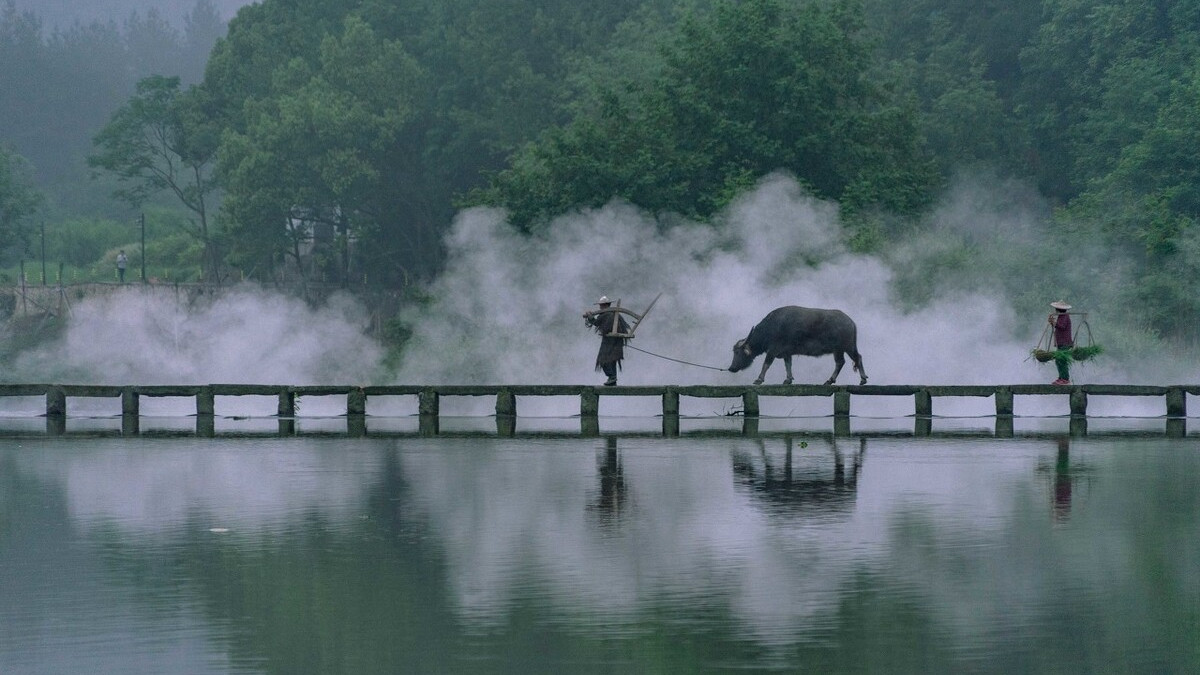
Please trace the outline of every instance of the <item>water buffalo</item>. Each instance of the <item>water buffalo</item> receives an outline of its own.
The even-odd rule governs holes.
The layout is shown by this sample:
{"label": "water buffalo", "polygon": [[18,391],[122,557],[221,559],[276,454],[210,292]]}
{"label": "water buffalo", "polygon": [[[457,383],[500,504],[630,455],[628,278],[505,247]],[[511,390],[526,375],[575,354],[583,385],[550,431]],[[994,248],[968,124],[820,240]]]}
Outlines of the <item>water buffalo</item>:
{"label": "water buffalo", "polygon": [[866,384],[867,378],[861,356],[856,347],[857,326],[843,311],[831,309],[818,309],[795,306],[784,306],[771,311],[752,329],[747,337],[737,342],[733,348],[733,359],[728,371],[735,372],[748,368],[759,354],[766,354],[761,372],[753,384],[761,384],[768,369],[776,358],[782,358],[786,368],[785,384],[792,384],[791,356],[795,355],[818,356],[833,353],[835,361],[835,369],[825,385],[834,384],[845,362],[844,354],[848,352],[861,378],[861,384]]}

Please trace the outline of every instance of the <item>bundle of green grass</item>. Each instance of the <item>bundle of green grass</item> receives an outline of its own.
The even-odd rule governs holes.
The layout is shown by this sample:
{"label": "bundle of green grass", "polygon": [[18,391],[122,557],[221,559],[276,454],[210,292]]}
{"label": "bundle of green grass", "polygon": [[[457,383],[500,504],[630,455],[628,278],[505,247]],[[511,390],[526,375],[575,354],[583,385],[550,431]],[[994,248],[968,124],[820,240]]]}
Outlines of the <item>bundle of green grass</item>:
{"label": "bundle of green grass", "polygon": [[1076,361],[1079,362],[1086,361],[1102,353],[1103,349],[1100,345],[1090,345],[1086,346],[1076,346],[1069,349],[1051,351],[1038,348],[1031,350],[1032,356],[1039,362],[1045,363],[1054,360]]}

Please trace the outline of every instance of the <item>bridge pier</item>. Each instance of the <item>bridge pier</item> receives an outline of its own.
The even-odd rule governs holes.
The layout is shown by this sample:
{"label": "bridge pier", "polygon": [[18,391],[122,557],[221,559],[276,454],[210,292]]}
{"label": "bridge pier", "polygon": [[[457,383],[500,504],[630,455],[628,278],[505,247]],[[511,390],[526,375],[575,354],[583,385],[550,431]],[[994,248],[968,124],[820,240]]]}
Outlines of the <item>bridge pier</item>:
{"label": "bridge pier", "polygon": [[1087,395],[1079,386],[1073,388],[1070,394],[1070,415],[1080,417],[1086,416],[1087,406]]}
{"label": "bridge pier", "polygon": [[199,416],[207,416],[212,417],[215,413],[215,395],[213,387],[209,386],[202,386],[196,395],[196,414]]}
{"label": "bridge pier", "polygon": [[1183,387],[1176,386],[1168,388],[1166,395],[1166,416],[1172,418],[1183,418],[1187,417],[1186,392]]}
{"label": "bridge pier", "polygon": [[850,392],[843,390],[839,390],[833,394],[833,413],[835,417],[848,417],[850,414]]}
{"label": "bridge pier", "polygon": [[295,417],[295,406],[296,397],[294,392],[285,388],[278,393],[277,417]]}
{"label": "bridge pier", "polygon": [[347,415],[352,416],[361,416],[366,414],[366,405],[367,397],[364,391],[361,387],[356,387],[347,392]]}
{"label": "bridge pier", "polygon": [[848,435],[852,396],[913,396],[916,424],[913,431],[920,435],[931,433],[934,397],[994,396],[997,438],[1012,435],[1015,396],[1048,395],[1068,398],[1073,433],[1086,433],[1089,395],[1117,397],[1158,396],[1165,400],[1168,434],[1186,434],[1187,395],[1200,395],[1200,385],[1108,385],[1102,384],[1063,386],[1031,384],[989,385],[672,385],[603,387],[584,385],[404,385],[357,386],[325,385],[294,386],[246,384],[134,385],[0,384],[0,396],[44,396],[48,433],[64,433],[69,397],[119,397],[122,434],[134,435],[140,432],[141,397],[195,397],[197,435],[209,436],[214,434],[215,400],[217,396],[277,396],[281,435],[294,435],[299,396],[345,395],[349,433],[365,433],[366,404],[371,396],[417,396],[421,435],[435,435],[439,432],[440,396],[494,396],[499,434],[514,434],[519,396],[578,396],[582,434],[599,434],[600,398],[607,396],[660,397],[663,435],[676,437],[680,432],[681,397],[741,399],[746,432],[752,433],[757,427],[762,397],[832,396],[835,433]]}
{"label": "bridge pier", "polygon": [[45,394],[46,408],[46,417],[65,417],[67,413],[66,402],[66,395],[65,390],[61,387],[53,386],[48,388]]}
{"label": "bridge pier", "polygon": [[932,396],[928,390],[923,389],[914,393],[915,413],[916,417],[930,417],[933,415]]}
{"label": "bridge pier", "polygon": [[589,389],[581,392],[580,397],[580,415],[584,418],[594,418],[599,416],[599,395],[597,391],[593,389]]}
{"label": "bridge pier", "polygon": [[516,398],[514,394],[510,391],[500,391],[496,397],[496,417],[516,417],[517,413]]}
{"label": "bridge pier", "polygon": [[672,387],[668,387],[664,392],[662,396],[662,410],[663,432],[663,436],[673,437],[678,436],[680,432],[680,399],[678,391]]}
{"label": "bridge pier", "polygon": [[1006,387],[1001,387],[994,393],[996,416],[1001,417],[1005,416],[1010,417],[1014,414],[1014,398],[1012,390]]}
{"label": "bridge pier", "polygon": [[744,392],[742,396],[743,400],[743,415],[746,417],[758,417],[760,413],[758,392],[751,389]]}

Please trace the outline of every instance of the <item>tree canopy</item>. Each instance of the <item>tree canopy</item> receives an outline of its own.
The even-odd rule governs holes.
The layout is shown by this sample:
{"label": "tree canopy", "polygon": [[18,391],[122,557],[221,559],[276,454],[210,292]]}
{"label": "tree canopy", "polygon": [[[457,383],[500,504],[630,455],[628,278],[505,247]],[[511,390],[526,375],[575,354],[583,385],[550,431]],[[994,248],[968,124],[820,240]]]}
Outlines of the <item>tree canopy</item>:
{"label": "tree canopy", "polygon": [[41,193],[32,187],[29,172],[28,163],[20,156],[0,146],[0,243],[0,254],[4,249],[27,246],[30,229],[29,217],[37,212],[44,199]]}
{"label": "tree canopy", "polygon": [[[211,264],[231,265],[244,275],[269,280],[298,255],[306,224],[330,227],[342,246],[341,277],[394,286],[436,274],[442,259],[441,239],[462,204],[505,207],[514,226],[532,232],[552,226],[556,215],[621,199],[654,213],[707,220],[764,175],[787,171],[817,197],[837,201],[848,225],[883,224],[855,245],[877,251],[929,226],[924,219],[946,185],[965,172],[1030,183],[1053,208],[1054,245],[1070,244],[1066,233],[1122,256],[1137,281],[1121,291],[1151,332],[1179,338],[1195,328],[1187,317],[1200,313],[1196,111],[1200,55],[1200,6],[1183,0],[908,0],[622,0],[588,4],[570,0],[266,0],[243,7],[211,52],[202,78],[145,69],[187,70],[182,46],[212,41],[213,23],[201,0],[183,34],[148,14],[119,26],[98,23],[46,35],[37,20],[6,2],[0,13],[0,80],[0,138],[28,158],[34,177],[55,176],[79,150],[79,134],[97,138],[96,157],[118,152],[108,135],[148,92],[134,86],[180,79],[169,101],[183,157],[204,155],[217,168],[206,185],[223,204],[211,235],[223,245]],[[964,267],[985,274],[964,248]]]}

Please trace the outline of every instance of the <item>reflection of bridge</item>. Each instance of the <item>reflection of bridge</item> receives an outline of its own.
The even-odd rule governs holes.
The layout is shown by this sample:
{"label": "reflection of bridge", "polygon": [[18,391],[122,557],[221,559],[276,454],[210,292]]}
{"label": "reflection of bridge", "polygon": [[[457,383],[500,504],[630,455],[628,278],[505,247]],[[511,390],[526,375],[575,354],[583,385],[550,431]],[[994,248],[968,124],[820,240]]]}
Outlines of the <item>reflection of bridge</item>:
{"label": "reflection of bridge", "polygon": [[297,396],[346,396],[346,415],[352,419],[365,417],[369,396],[416,396],[423,432],[437,434],[440,398],[450,396],[494,396],[498,430],[511,436],[517,416],[517,398],[531,396],[580,396],[580,419],[585,433],[598,433],[600,396],[661,397],[663,435],[674,436],[679,434],[681,396],[705,398],[742,398],[742,415],[748,425],[756,425],[760,416],[759,397],[832,397],[835,432],[848,430],[851,396],[913,396],[917,434],[928,434],[933,416],[933,397],[995,397],[997,436],[1012,435],[1013,400],[1016,395],[1069,397],[1073,428],[1085,429],[1088,395],[1146,397],[1165,397],[1168,434],[1175,435],[1184,429],[1187,394],[1200,394],[1200,385],[1149,386],[1145,385],[958,385],[936,386],[908,385],[755,385],[627,386],[606,387],[586,385],[321,385],[305,386],[242,384],[179,385],[129,385],[0,384],[0,396],[45,396],[48,419],[66,418],[68,397],[96,397],[121,398],[122,417],[136,421],[139,415],[139,397],[195,397],[197,417],[212,419],[216,396],[278,396],[278,415],[282,418],[294,418]]}

